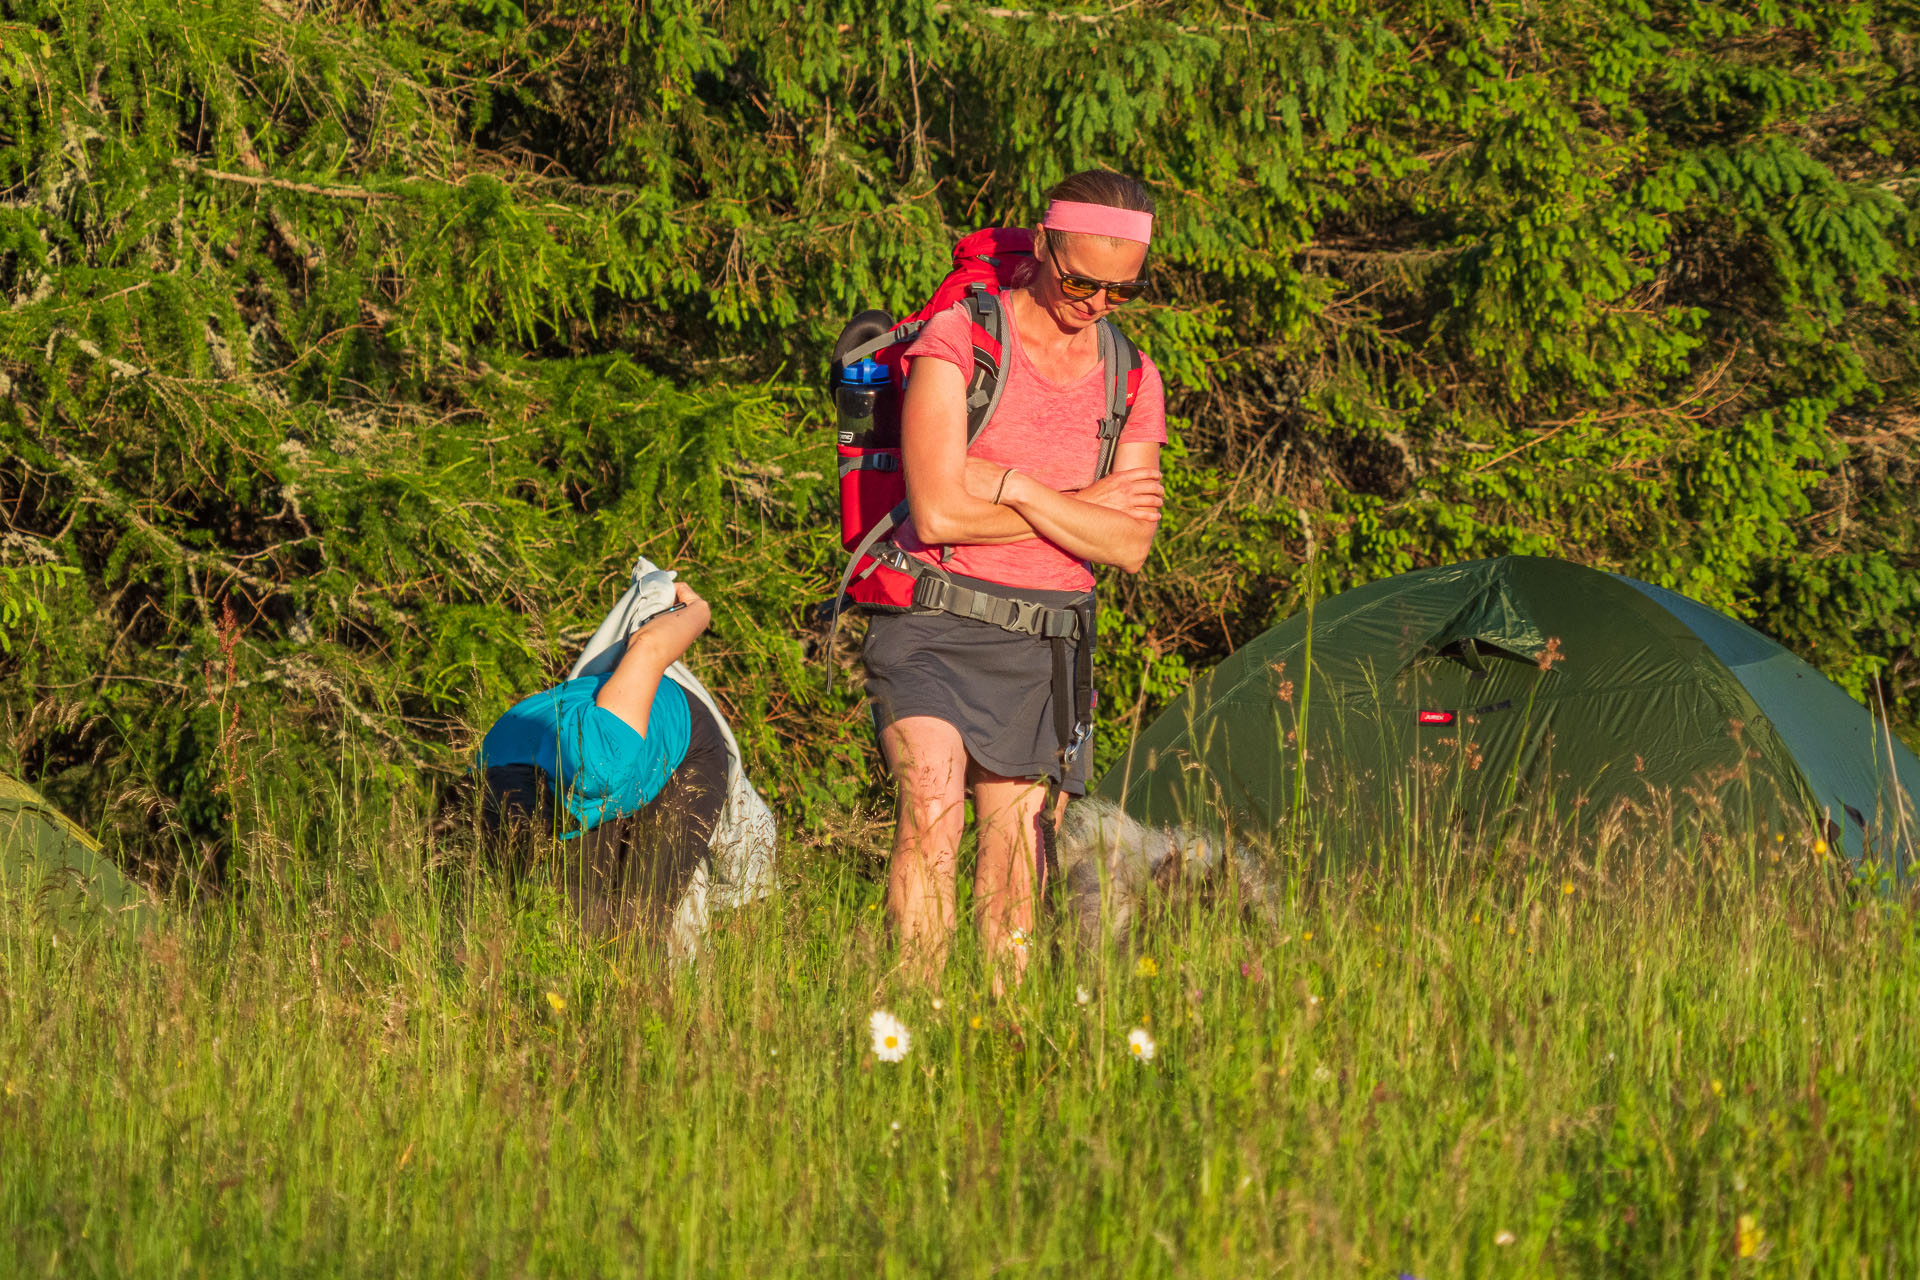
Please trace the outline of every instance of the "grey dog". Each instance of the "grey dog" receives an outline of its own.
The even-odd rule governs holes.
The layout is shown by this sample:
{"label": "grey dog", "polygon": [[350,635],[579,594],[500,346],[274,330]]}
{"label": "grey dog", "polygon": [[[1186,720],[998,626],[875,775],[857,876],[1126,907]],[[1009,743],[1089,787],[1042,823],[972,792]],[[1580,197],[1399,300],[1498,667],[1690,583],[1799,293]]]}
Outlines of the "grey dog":
{"label": "grey dog", "polygon": [[1057,838],[1057,860],[1076,941],[1089,949],[1104,941],[1122,947],[1153,905],[1177,884],[1209,880],[1230,864],[1243,904],[1256,913],[1269,913],[1275,890],[1271,875],[1253,852],[1217,833],[1186,827],[1162,828],[1141,823],[1105,800],[1077,800],[1068,806]]}

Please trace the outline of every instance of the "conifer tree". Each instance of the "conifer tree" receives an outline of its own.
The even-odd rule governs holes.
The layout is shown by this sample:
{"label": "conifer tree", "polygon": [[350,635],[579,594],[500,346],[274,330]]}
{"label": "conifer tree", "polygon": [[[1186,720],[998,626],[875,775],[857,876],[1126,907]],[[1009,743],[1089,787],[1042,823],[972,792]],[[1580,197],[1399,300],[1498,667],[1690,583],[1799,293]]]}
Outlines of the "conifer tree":
{"label": "conifer tree", "polygon": [[[558,674],[639,551],[682,568],[719,606],[706,663],[763,771],[794,813],[816,815],[866,796],[868,737],[850,695],[822,696],[812,603],[836,555],[819,367],[841,320],[864,306],[914,306],[964,229],[1030,217],[1051,181],[1091,163],[1139,173],[1161,201],[1155,296],[1123,317],[1171,381],[1173,503],[1148,573],[1107,583],[1105,706],[1139,715],[1306,596],[1419,565],[1514,551],[1567,555],[1670,585],[1752,621],[1912,728],[1920,711],[1920,375],[1916,375],[1920,123],[1911,4],[1585,1],[1498,8],[1461,3],[1061,6],[687,0],[329,6],[8,0],[0,11],[0,697],[8,760],[76,811],[132,835],[131,852],[176,867],[205,865],[262,814],[295,831],[319,771],[336,771],[368,798],[458,777],[474,732],[516,695]],[[1109,753],[1132,721],[1118,713],[1102,729]]]}

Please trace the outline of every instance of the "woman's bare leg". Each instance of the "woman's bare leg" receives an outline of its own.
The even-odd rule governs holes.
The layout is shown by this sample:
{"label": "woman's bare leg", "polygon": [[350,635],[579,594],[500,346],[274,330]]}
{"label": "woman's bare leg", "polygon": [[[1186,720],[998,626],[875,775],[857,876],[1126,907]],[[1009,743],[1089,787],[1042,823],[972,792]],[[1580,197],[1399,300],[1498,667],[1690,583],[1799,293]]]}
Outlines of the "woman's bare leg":
{"label": "woman's bare leg", "polygon": [[891,926],[904,951],[908,969],[925,982],[938,981],[954,926],[957,857],[965,820],[967,753],[958,729],[941,719],[918,716],[899,719],[882,731],[881,745],[897,788],[897,821],[890,867],[887,910]]}
{"label": "woman's bare leg", "polygon": [[1030,940],[1035,924],[1041,843],[1040,821],[1048,789],[1043,781],[1012,778],[976,771],[973,780],[978,840],[974,911],[983,951],[994,965],[993,990],[999,995],[1003,989],[1002,972],[1010,968],[1015,983],[1021,981],[1033,944],[1016,945],[1016,937]]}

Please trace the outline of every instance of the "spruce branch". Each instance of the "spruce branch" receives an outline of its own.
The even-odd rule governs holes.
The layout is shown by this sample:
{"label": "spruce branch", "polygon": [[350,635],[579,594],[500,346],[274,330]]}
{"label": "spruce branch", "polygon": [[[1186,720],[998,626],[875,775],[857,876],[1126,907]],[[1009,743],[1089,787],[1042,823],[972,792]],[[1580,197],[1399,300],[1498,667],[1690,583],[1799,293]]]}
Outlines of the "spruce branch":
{"label": "spruce branch", "polygon": [[131,501],[98,478],[86,464],[64,447],[35,433],[33,439],[56,463],[59,469],[100,504],[152,541],[191,566],[244,583],[264,596],[284,595],[285,587],[257,576],[224,558],[183,543],[140,514]]}
{"label": "spruce branch", "polygon": [[214,169],[184,158],[172,160],[173,167],[187,173],[213,180],[260,188],[266,188],[335,199],[356,200],[371,203],[396,199],[393,194],[354,187],[326,186],[271,177],[263,174],[247,174]]}
{"label": "spruce branch", "polygon": [[[37,429],[33,412],[18,396],[16,388],[9,383],[7,393],[30,437],[55,463],[58,469],[92,498],[142,534],[186,563],[246,584],[266,597],[284,594],[284,587],[261,578],[225,558],[184,544],[140,514],[132,501],[103,481],[80,459],[60,443],[45,438]],[[145,372],[128,365],[136,377]]]}

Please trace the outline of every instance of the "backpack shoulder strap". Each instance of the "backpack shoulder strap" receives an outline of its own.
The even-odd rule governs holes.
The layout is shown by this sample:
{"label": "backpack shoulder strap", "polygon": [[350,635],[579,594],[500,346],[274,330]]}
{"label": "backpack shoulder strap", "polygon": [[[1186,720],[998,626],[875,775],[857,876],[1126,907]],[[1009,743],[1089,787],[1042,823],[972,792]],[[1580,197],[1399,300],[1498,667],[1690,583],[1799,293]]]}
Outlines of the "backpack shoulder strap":
{"label": "backpack shoulder strap", "polygon": [[1143,369],[1143,359],[1138,347],[1110,321],[1101,320],[1098,332],[1099,350],[1106,393],[1106,410],[1098,427],[1101,444],[1096,479],[1106,477],[1112,470],[1119,440],[1139,390]]}
{"label": "backpack shoulder strap", "polygon": [[1000,403],[1004,389],[1003,364],[1007,345],[1006,314],[1000,299],[981,285],[970,286],[965,301],[972,322],[975,368],[967,386],[968,445],[976,441]]}

